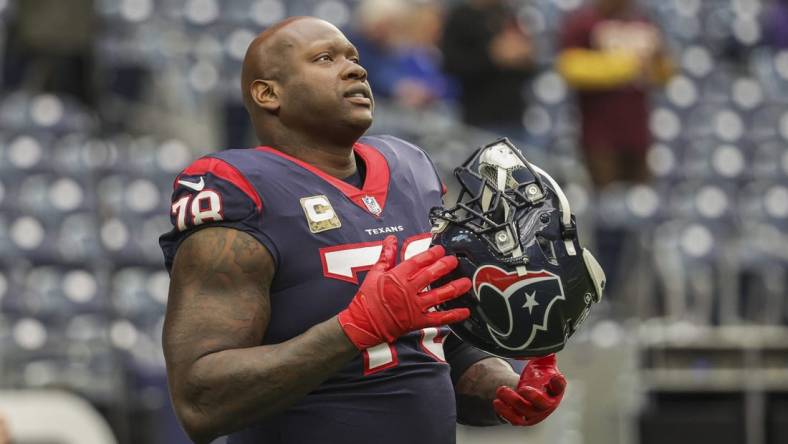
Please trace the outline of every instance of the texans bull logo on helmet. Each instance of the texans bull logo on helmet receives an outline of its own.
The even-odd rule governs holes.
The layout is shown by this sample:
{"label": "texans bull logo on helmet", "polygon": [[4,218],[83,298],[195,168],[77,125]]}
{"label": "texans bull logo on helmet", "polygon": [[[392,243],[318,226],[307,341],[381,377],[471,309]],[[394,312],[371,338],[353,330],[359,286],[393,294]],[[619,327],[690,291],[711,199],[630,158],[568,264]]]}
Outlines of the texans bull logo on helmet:
{"label": "texans bull logo on helmet", "polygon": [[[473,279],[473,290],[478,300],[480,312],[486,319],[487,327],[492,338],[499,346],[513,351],[522,350],[530,345],[539,331],[546,331],[550,311],[556,301],[565,299],[561,281],[559,277],[547,271],[528,272],[521,277],[517,272],[508,273],[504,270],[493,265],[486,265],[477,269]],[[513,313],[519,313],[516,318]]]}
{"label": "texans bull logo on helmet", "polygon": [[477,149],[454,173],[461,188],[456,204],[452,208],[433,207],[430,216],[433,226],[432,245],[442,245],[447,253],[457,256],[458,267],[444,278],[436,282],[436,286],[460,277],[472,278],[472,289],[458,298],[442,304],[438,309],[468,308],[471,314],[467,320],[450,325],[451,330],[464,341],[490,353],[511,358],[541,356],[559,351],[588,315],[591,305],[600,301],[605,283],[604,272],[592,254],[580,244],[576,223],[567,198],[556,181],[543,170],[527,161],[520,151],[505,138]]}

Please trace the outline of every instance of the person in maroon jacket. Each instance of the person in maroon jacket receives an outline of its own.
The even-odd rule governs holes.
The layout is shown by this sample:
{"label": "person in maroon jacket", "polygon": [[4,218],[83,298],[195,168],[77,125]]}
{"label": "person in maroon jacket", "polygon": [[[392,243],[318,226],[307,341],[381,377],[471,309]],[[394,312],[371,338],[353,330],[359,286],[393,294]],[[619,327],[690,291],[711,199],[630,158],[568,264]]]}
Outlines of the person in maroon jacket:
{"label": "person in maroon jacket", "polygon": [[642,182],[647,180],[646,154],[650,144],[648,92],[654,87],[665,83],[673,72],[672,63],[667,55],[660,30],[632,0],[592,0],[590,4],[572,14],[566,19],[560,34],[560,51],[557,68],[569,85],[576,90],[581,120],[581,143],[593,182],[599,189],[615,181]]}

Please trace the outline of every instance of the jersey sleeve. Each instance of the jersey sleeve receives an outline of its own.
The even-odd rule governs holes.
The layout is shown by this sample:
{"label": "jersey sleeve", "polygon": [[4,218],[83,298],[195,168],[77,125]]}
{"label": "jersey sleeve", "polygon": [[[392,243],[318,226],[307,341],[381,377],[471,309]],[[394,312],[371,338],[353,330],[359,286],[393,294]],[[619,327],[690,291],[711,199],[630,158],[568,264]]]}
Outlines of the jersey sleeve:
{"label": "jersey sleeve", "polygon": [[424,160],[429,164],[434,174],[437,184],[442,196],[443,196],[447,193],[447,189],[430,154],[424,149],[412,143],[394,136],[388,135],[378,136],[383,139],[408,146],[423,156]]}
{"label": "jersey sleeve", "polygon": [[228,227],[248,233],[266,247],[278,264],[278,253],[273,242],[262,230],[263,203],[258,192],[240,171],[229,163],[216,157],[203,157],[193,163],[179,174],[173,183],[173,190],[170,210],[171,230],[160,237],[159,243],[164,255],[166,269],[170,271],[178,247],[188,236],[203,228],[210,227]]}
{"label": "jersey sleeve", "polygon": [[453,384],[456,385],[460,378],[471,366],[477,362],[494,356],[483,351],[464,342],[452,332],[447,337],[444,343],[444,352],[447,363],[450,365],[451,369],[450,373]]}
{"label": "jersey sleeve", "polygon": [[[447,363],[451,366],[450,374],[452,382],[455,386],[464,373],[475,363],[487,358],[497,357],[466,343],[453,333],[450,333],[447,337],[444,343],[444,352]],[[516,373],[520,374],[525,365],[525,362],[506,358],[499,358],[508,362]]]}

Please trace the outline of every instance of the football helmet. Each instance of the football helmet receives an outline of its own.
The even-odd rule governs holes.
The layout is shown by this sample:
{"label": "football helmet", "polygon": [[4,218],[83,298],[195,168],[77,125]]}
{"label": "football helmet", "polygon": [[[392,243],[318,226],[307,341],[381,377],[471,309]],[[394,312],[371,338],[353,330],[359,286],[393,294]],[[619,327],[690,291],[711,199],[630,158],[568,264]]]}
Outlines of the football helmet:
{"label": "football helmet", "polygon": [[449,326],[463,340],[483,350],[502,357],[521,358],[546,355],[561,350],[588,314],[592,304],[601,301],[606,276],[594,256],[580,245],[575,220],[566,196],[553,178],[540,168],[530,163],[508,139],[503,138],[477,149],[454,173],[461,188],[456,204],[451,208],[434,207],[430,213],[434,245],[442,245],[448,254],[456,255],[460,263],[453,272],[434,284],[438,285],[463,276],[472,279],[472,289],[458,298],[440,305],[439,309],[466,307],[472,312],[467,320]]}

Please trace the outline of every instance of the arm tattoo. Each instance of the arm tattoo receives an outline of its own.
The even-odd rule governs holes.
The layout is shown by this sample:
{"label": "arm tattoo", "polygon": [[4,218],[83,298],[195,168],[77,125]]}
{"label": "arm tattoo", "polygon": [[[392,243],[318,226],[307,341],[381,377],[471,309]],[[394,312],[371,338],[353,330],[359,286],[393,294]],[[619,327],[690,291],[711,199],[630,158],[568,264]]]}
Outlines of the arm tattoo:
{"label": "arm tattoo", "polygon": [[487,426],[498,425],[502,423],[493,408],[492,402],[496,397],[495,393],[497,388],[504,385],[515,388],[520,377],[513,371],[511,366],[503,360],[498,358],[488,358],[477,362],[468,368],[458,381],[455,389],[458,418],[458,422],[469,425],[480,426]]}
{"label": "arm tattoo", "polygon": [[235,431],[283,410],[302,398],[353,358],[357,351],[344,334],[335,318],[316,325],[301,335],[279,344],[261,345],[270,317],[269,287],[274,275],[273,259],[265,247],[248,234],[230,228],[205,228],[188,237],[179,248],[174,263],[163,340],[170,387],[178,416],[192,439],[198,442],[208,442],[217,436]]}

